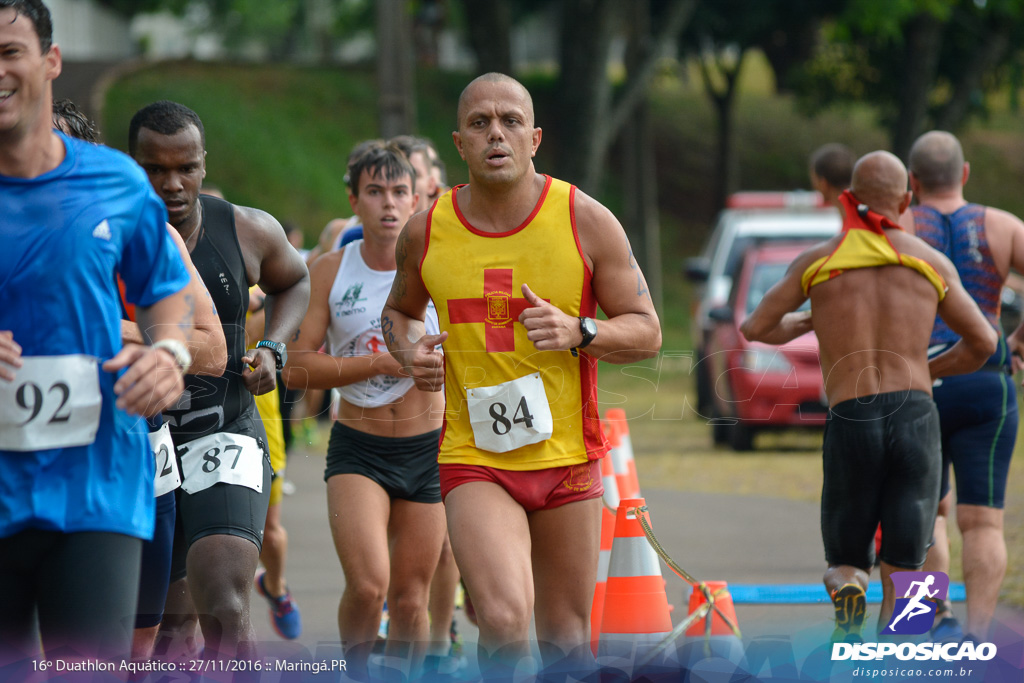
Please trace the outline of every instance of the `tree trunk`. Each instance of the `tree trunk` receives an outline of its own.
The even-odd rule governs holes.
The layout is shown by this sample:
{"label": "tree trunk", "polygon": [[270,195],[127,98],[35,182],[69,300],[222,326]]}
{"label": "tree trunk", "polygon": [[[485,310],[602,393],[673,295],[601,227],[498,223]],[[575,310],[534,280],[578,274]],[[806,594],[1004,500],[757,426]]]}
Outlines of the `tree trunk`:
{"label": "tree trunk", "polygon": [[662,11],[656,35],[649,30],[646,37],[637,44],[640,56],[636,68],[632,69],[619,97],[613,106],[611,84],[607,76],[607,64],[614,23],[619,17],[615,12],[630,12],[629,17],[638,17],[642,12],[649,17],[649,11],[635,3],[613,3],[606,0],[563,0],[561,23],[561,68],[558,92],[560,118],[558,171],[560,176],[581,186],[586,191],[595,193],[600,186],[608,150],[636,107],[643,102],[654,75],[658,58],[657,48],[669,41],[675,42],[688,21],[696,4],[695,0],[675,0]]}
{"label": "tree trunk", "polygon": [[285,61],[296,63],[300,61],[303,41],[305,37],[306,25],[306,11],[305,2],[296,2],[293,15],[277,49],[270,51],[274,61]]}
{"label": "tree trunk", "polygon": [[414,134],[416,129],[415,91],[413,69],[413,40],[410,17],[406,11],[403,0],[376,0],[376,11],[378,110],[379,135],[386,138],[402,134]]}
{"label": "tree trunk", "polygon": [[702,55],[699,61],[701,74],[705,85],[705,89],[715,108],[716,116],[716,128],[717,160],[715,173],[713,194],[716,210],[723,208],[730,193],[735,191],[738,180],[738,175],[734,150],[733,127],[735,92],[739,73],[746,54],[745,49],[739,56],[734,66],[730,67],[715,57],[716,67],[724,82],[721,90],[717,89],[711,77],[708,62],[711,58]]}
{"label": "tree trunk", "polygon": [[[621,140],[623,151],[622,177],[624,201],[623,224],[631,243],[634,255],[645,275],[651,297],[657,309],[662,310],[663,293],[659,219],[657,193],[657,178],[649,104],[643,102],[632,109],[628,123],[622,128]],[[636,0],[626,58],[627,74],[633,79],[648,55],[650,36],[650,19],[648,0]]]}
{"label": "tree trunk", "polygon": [[821,20],[817,17],[806,17],[803,21],[779,30],[773,31],[759,44],[771,66],[776,79],[776,93],[791,93],[793,89],[793,77],[795,72],[811,58],[818,43],[821,26]]}
{"label": "tree trunk", "polygon": [[954,86],[953,92],[949,100],[936,117],[935,129],[954,131],[961,126],[966,118],[973,94],[981,89],[983,77],[1002,61],[1010,42],[1010,26],[1007,21],[997,26],[989,28],[983,40],[978,42],[966,68]]}
{"label": "tree trunk", "polygon": [[512,71],[511,42],[511,3],[506,1],[478,0],[461,0],[467,23],[468,39],[477,59],[477,68],[479,73],[498,72],[511,75]]}
{"label": "tree trunk", "polygon": [[559,104],[558,137],[560,150],[556,163],[556,172],[559,177],[580,187],[590,193],[596,192],[599,172],[596,168],[604,152],[598,149],[602,122],[607,117],[611,98],[611,89],[607,74],[607,65],[612,35],[611,27],[615,3],[610,0],[563,0],[560,28],[561,38],[561,68],[557,93]]}
{"label": "tree trunk", "polygon": [[894,154],[906,162],[912,142],[924,129],[928,108],[928,98],[935,79],[942,39],[943,23],[931,13],[923,13],[911,19],[906,26],[906,46],[902,69],[905,85],[900,91],[898,116],[892,131],[892,146]]}

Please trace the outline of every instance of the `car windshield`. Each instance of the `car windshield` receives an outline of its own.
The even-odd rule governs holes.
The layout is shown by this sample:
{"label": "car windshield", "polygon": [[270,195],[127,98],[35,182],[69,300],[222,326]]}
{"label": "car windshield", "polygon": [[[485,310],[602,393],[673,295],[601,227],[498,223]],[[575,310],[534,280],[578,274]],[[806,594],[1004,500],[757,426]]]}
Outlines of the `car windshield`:
{"label": "car windshield", "polygon": [[[781,280],[790,264],[786,261],[776,263],[762,263],[755,266],[751,277],[748,294],[746,301],[746,314],[750,315],[770,288]],[[806,299],[797,310],[802,311],[810,310],[810,300]]]}
{"label": "car windshield", "polygon": [[737,273],[742,265],[744,255],[752,248],[767,244],[786,242],[787,243],[811,245],[822,241],[825,237],[809,237],[805,235],[778,233],[779,234],[765,235],[761,234],[757,235],[738,237],[734,242],[728,254],[723,273],[727,275]]}

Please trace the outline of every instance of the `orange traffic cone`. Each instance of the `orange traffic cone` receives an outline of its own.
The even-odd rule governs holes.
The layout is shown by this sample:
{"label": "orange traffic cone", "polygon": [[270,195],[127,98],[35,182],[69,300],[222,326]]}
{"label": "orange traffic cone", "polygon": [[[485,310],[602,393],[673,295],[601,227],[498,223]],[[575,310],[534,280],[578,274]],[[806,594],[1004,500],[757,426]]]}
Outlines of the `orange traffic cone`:
{"label": "orange traffic cone", "polygon": [[617,510],[619,506],[619,499],[617,485],[612,464],[610,458],[606,457],[601,460],[602,481],[604,488],[603,502],[605,506],[601,512],[602,518],[598,572],[591,614],[591,650],[596,656],[598,649],[600,628],[606,592],[606,585],[613,541],[616,516],[611,510]]}
{"label": "orange traffic cone", "polygon": [[[738,623],[732,598],[725,581],[708,581],[693,587],[689,603],[689,613],[691,617],[699,610],[706,606],[708,602],[703,590],[704,585],[713,596],[715,609],[711,609],[703,616],[695,620],[685,632],[686,638],[677,651],[677,659],[680,667],[691,668],[694,663],[710,656],[720,657],[733,662],[743,661],[744,654],[742,644],[738,636]],[[736,632],[725,619],[736,627]]]}
{"label": "orange traffic cone", "polygon": [[621,501],[616,515],[614,535],[610,558],[603,611],[600,624],[599,657],[624,658],[634,659],[642,657],[672,632],[671,617],[658,557],[646,538],[638,518],[636,508],[646,505],[644,499],[626,499]]}
{"label": "orange traffic cone", "polygon": [[616,464],[616,475],[620,478],[619,487],[620,496],[626,498],[639,498],[641,495],[636,467],[627,418],[624,409],[609,409],[605,415],[607,422],[611,428],[610,432],[615,435],[617,456],[620,464]]}
{"label": "orange traffic cone", "polygon": [[[714,599],[714,604],[720,611],[710,610],[705,617],[696,620],[686,631],[686,637],[703,636],[707,634],[715,636],[724,635],[734,635],[732,629],[723,618],[722,614],[738,627],[733,602],[725,581],[709,581],[704,582]],[[707,601],[703,592],[699,586],[694,588],[690,596],[689,607],[689,614],[693,615]],[[707,622],[710,618],[710,632],[707,631],[708,627]]]}
{"label": "orange traffic cone", "polygon": [[615,474],[613,460],[607,456],[601,459],[601,468],[602,482],[604,489],[603,500],[605,507],[610,514],[613,524],[617,513],[611,511],[617,511],[619,507],[622,496],[618,484],[618,479]]}
{"label": "orange traffic cone", "polygon": [[625,454],[621,446],[621,440],[617,423],[605,422],[606,427],[605,431],[610,445],[610,449],[607,457],[611,460],[620,498],[633,498],[637,496],[631,493],[631,488],[629,478],[629,469]]}

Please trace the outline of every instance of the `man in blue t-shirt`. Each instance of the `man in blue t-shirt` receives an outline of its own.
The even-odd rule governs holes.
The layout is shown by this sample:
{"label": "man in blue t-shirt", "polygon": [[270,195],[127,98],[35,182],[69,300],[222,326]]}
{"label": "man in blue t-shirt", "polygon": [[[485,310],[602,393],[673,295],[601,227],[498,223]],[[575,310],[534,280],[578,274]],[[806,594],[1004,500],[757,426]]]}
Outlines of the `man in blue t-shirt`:
{"label": "man in blue t-shirt", "polygon": [[[40,0],[0,0],[0,201],[0,399],[0,619],[0,666],[38,653],[33,614],[46,652],[64,658],[120,658],[128,655],[135,608],[141,544],[154,533],[153,464],[144,417],[155,415],[178,399],[191,358],[186,346],[192,329],[192,303],[184,291],[189,277],[165,228],[166,212],[141,171],[128,157],[107,148],[74,140],[51,129],[52,81],[61,73],[61,50],[53,45],[50,13]],[[120,275],[149,345],[122,345],[119,296],[114,275]]]}

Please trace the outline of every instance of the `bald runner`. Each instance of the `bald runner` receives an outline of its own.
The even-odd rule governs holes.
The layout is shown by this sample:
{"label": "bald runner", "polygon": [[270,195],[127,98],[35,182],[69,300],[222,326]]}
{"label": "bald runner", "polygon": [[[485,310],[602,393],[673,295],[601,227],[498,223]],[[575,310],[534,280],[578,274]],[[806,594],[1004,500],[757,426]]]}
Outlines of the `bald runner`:
{"label": "bald runner", "polygon": [[[945,256],[900,228],[897,221],[910,202],[905,167],[892,153],[877,151],[862,157],[855,166],[850,189],[839,196],[846,215],[842,233],[803,252],[740,327],[747,339],[780,345],[812,329],[818,337],[822,371],[831,414],[824,436],[823,457],[822,530],[828,568],[823,579],[836,608],[836,641],[858,636],[865,617],[865,590],[874,558],[873,535],[880,522],[883,532],[880,556],[884,599],[879,615],[879,630],[888,622],[895,600],[890,576],[893,572],[920,569],[924,562],[938,500],[941,461],[938,416],[931,395],[933,378],[976,370],[995,350],[997,336],[962,285],[954,267]],[[936,312],[961,338],[934,359],[927,358],[928,344]],[[809,296],[812,312],[794,312]]]}

